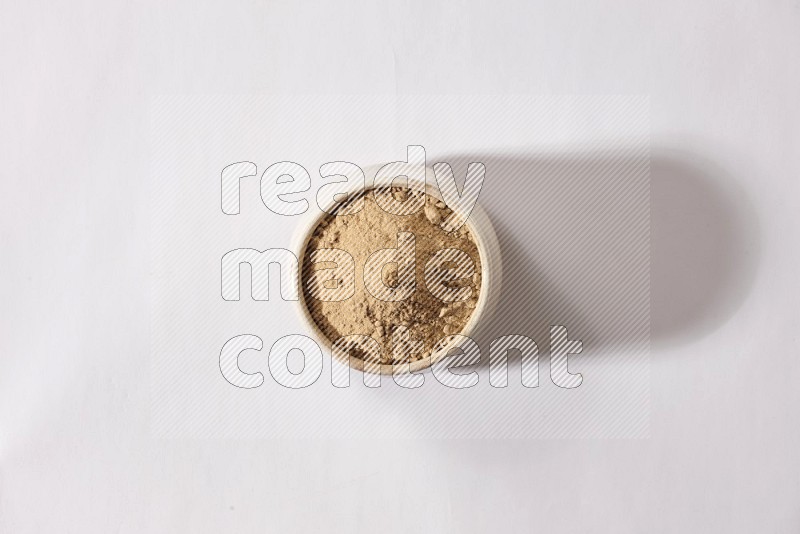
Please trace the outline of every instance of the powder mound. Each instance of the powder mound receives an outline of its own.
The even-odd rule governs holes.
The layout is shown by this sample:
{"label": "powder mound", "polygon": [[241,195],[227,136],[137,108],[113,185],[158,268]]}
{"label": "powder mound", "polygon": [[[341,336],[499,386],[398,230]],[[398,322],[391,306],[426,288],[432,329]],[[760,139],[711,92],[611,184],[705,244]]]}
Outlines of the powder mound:
{"label": "powder mound", "polygon": [[[461,333],[476,305],[481,285],[481,267],[478,249],[466,224],[452,232],[445,232],[439,224],[453,213],[442,201],[430,195],[403,187],[393,187],[390,192],[398,202],[424,202],[422,208],[410,215],[395,215],[384,210],[376,202],[374,190],[369,190],[341,205],[335,215],[327,214],[314,230],[303,255],[302,285],[305,304],[318,328],[332,343],[345,336],[359,335],[370,336],[380,348],[378,357],[383,364],[407,363],[427,357],[438,341],[449,335]],[[379,251],[400,248],[403,253],[413,254],[413,266],[402,272],[398,262],[387,262],[365,282],[365,265],[373,254]],[[342,274],[343,266],[331,261],[329,248],[347,252],[355,260],[352,275]],[[408,288],[413,283],[413,291],[402,300],[375,297],[376,289],[388,292],[400,287]],[[360,342],[351,347],[350,355],[364,360],[370,352],[365,344]],[[437,254],[446,261],[431,262],[426,281],[426,264]],[[364,206],[355,213],[347,214],[357,201]],[[402,247],[410,239],[406,233],[413,234],[413,249]],[[448,261],[458,253],[463,262]],[[343,294],[348,296],[342,300],[330,300],[331,294],[337,298]]]}

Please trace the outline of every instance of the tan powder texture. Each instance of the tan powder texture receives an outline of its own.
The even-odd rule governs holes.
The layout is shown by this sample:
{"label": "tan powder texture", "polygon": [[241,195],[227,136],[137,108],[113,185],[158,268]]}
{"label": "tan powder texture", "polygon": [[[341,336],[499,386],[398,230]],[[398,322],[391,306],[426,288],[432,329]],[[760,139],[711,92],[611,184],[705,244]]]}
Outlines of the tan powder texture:
{"label": "tan powder texture", "polygon": [[[438,341],[449,335],[461,332],[475,308],[481,285],[481,268],[478,249],[466,224],[454,232],[445,232],[438,224],[452,213],[442,201],[424,193],[396,187],[391,191],[396,200],[407,200],[409,195],[425,195],[425,206],[414,214],[401,216],[386,212],[376,203],[373,189],[363,193],[364,207],[355,214],[326,215],[315,229],[305,251],[302,284],[305,302],[312,318],[324,335],[332,342],[342,337],[356,334],[370,336],[378,342],[381,350],[380,361],[384,364],[406,363],[427,357]],[[364,282],[364,266],[371,254],[381,249],[398,248],[398,232],[412,232],[415,237],[415,291],[405,300],[392,302],[375,298],[366,288]],[[341,249],[352,255],[355,265],[355,293],[343,301],[325,301],[316,299],[307,282],[314,271],[336,266],[329,263],[314,263],[310,260],[311,252],[323,249]],[[434,254],[445,249],[458,249],[469,255],[474,267],[474,276],[448,281],[450,287],[471,287],[471,296],[466,300],[451,303],[440,300],[425,286],[425,264]],[[382,270],[382,281],[388,287],[397,287],[397,265],[390,263]],[[364,360],[367,354],[356,345],[351,355]],[[398,336],[398,327],[406,327],[408,336]],[[393,352],[393,333],[399,349]]]}

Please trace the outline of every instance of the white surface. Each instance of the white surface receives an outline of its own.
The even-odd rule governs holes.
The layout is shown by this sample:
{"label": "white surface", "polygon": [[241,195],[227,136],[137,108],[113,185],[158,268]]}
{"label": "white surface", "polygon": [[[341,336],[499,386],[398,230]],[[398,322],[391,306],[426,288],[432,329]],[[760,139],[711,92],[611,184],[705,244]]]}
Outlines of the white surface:
{"label": "white surface", "polygon": [[[152,431],[160,437],[243,438],[635,438],[648,437],[650,276],[649,98],[645,97],[399,95],[194,97],[159,97],[154,105],[150,199],[151,235],[148,240],[152,261],[149,272],[152,306],[150,391],[153,398]],[[233,162],[248,158],[263,172],[274,161],[290,158],[310,170],[310,191],[286,197],[308,202],[308,213],[319,213],[315,194],[322,181],[315,171],[329,160],[388,162],[406,158],[408,141],[425,147],[428,162],[448,161],[461,179],[467,171],[463,160],[484,162],[487,170],[479,201],[493,219],[505,257],[506,291],[496,317],[482,324],[484,332],[473,335],[483,355],[482,379],[474,387],[456,390],[443,386],[431,374],[412,377],[423,384],[412,392],[386,379],[379,390],[368,388],[355,375],[349,388],[333,387],[330,360],[322,357],[320,377],[302,390],[280,387],[266,361],[276,340],[295,334],[311,335],[297,312],[298,302],[279,299],[276,275],[271,278],[270,300],[252,301],[250,287],[264,284],[244,267],[238,301],[224,301],[220,294],[220,258],[228,251],[244,247],[260,250],[292,246],[292,237],[302,224],[300,216],[282,216],[264,207],[258,174],[240,180],[240,214],[220,213],[220,170]],[[528,335],[538,342],[542,379],[536,389],[521,387],[520,357],[508,358],[510,388],[492,388],[487,366],[492,340],[508,334]],[[572,339],[581,339],[586,350],[570,359],[571,370],[587,375],[586,383],[569,391],[549,380],[550,325],[566,325]],[[239,389],[221,378],[219,354],[224,343],[241,334],[255,335],[262,349],[243,352],[237,361],[244,372],[262,373],[265,383],[257,389]],[[370,185],[377,170],[365,170]],[[425,291],[422,279],[416,289]]]}
{"label": "white surface", "polygon": [[[768,2],[609,2],[600,7],[568,2],[535,5],[486,3],[321,6],[185,3],[131,6],[124,3],[4,4],[0,18],[2,77],[0,141],[4,167],[2,186],[2,331],[0,371],[0,532],[427,531],[674,532],[796,532],[800,526],[800,442],[797,343],[799,171],[800,7],[796,1]],[[148,98],[161,93],[384,92],[650,94],[654,145],[694,153],[705,197],[691,180],[667,189],[653,185],[653,327],[651,439],[632,441],[164,441],[150,438],[148,378],[148,161]],[[669,245],[683,232],[692,270],[679,258],[659,256],[659,242]],[[662,218],[658,210],[674,197],[686,218]]]}

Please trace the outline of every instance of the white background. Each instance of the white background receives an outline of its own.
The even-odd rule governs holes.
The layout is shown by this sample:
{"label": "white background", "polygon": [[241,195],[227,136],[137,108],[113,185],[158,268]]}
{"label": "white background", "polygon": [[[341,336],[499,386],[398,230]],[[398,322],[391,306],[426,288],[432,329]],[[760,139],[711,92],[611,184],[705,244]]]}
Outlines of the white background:
{"label": "white background", "polygon": [[[196,96],[156,97],[152,114],[150,210],[151,387],[153,432],[160,437],[243,438],[640,438],[649,436],[650,192],[649,168],[664,164],[658,155],[650,162],[648,97],[520,96],[498,95]],[[312,335],[298,312],[300,302],[282,300],[277,268],[272,269],[269,300],[251,300],[250,268],[241,268],[240,301],[221,299],[221,256],[238,248],[294,248],[293,239],[318,217],[326,194],[317,171],[324,162],[340,159],[364,165],[365,180],[371,185],[376,167],[408,156],[403,139],[424,147],[428,165],[447,160],[461,181],[466,177],[466,161],[483,161],[487,173],[478,199],[498,233],[505,291],[500,297],[495,315],[479,319],[484,333],[472,334],[483,353],[482,379],[474,387],[458,390],[443,386],[430,373],[414,392],[386,380],[379,390],[365,387],[356,375],[347,389],[332,386],[330,358],[323,358],[321,377],[302,391],[278,386],[266,361],[274,342],[290,334]],[[260,175],[272,162],[291,159],[309,170],[310,191],[286,197],[310,204],[304,216],[282,216],[266,208],[260,195]],[[490,386],[488,363],[491,340],[509,334],[523,334],[537,341],[541,379],[537,388],[522,387],[519,355],[509,356],[508,388]],[[550,325],[565,325],[571,338],[583,342],[584,352],[570,357],[569,368],[587,377],[578,389],[560,388],[549,377]],[[219,353],[225,341],[242,334],[257,335],[263,349],[242,352],[237,362],[246,373],[262,373],[267,382],[257,389],[238,389],[222,378]],[[239,180],[240,212],[234,216],[220,210],[220,170],[244,158],[256,163],[255,175]],[[418,279],[417,290],[428,291]]]}
{"label": "white background", "polygon": [[[2,196],[2,292],[0,356],[0,532],[436,531],[665,532],[797,532],[800,527],[800,414],[797,297],[800,89],[800,3],[790,2],[607,2],[591,6],[578,3],[372,3],[302,7],[293,3],[154,3],[3,4],[0,16]],[[151,437],[149,408],[148,115],[150,97],[159,93],[328,93],[650,94],[653,146],[691,155],[691,175],[653,183],[653,335],[650,440],[419,441],[161,440]]]}

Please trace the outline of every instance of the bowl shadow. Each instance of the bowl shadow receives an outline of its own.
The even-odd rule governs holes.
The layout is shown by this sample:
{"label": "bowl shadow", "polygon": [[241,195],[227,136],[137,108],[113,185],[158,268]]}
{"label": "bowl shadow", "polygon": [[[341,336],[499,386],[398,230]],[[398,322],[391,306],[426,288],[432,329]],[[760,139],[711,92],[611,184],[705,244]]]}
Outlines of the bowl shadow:
{"label": "bowl shadow", "polygon": [[498,309],[475,337],[486,357],[491,340],[506,334],[522,334],[536,340],[541,354],[549,350],[549,325],[566,325],[570,338],[583,340],[584,354],[663,349],[696,341],[714,332],[734,314],[751,290],[758,264],[760,249],[756,214],[733,174],[707,159],[683,150],[657,148],[645,153],[622,149],[601,153],[447,155],[435,160],[448,162],[462,182],[469,162],[481,161],[488,173],[479,200],[493,222],[500,244],[503,266],[503,290]]}

